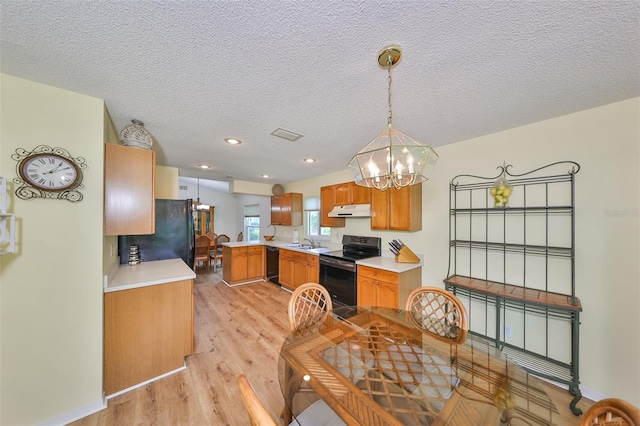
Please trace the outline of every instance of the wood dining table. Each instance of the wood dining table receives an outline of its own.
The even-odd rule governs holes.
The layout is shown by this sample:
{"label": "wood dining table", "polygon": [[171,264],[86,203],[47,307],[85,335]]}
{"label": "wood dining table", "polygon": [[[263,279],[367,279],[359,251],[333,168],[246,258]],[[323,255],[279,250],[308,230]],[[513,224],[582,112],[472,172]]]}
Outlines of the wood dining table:
{"label": "wood dining table", "polygon": [[347,425],[541,425],[562,424],[562,419],[554,403],[544,390],[540,381],[511,360],[490,343],[475,336],[459,333],[456,340],[439,337],[425,331],[403,310],[380,307],[340,307],[308,321],[289,335],[281,347],[279,363],[279,379],[285,402],[285,425],[295,417],[302,426],[306,425],[298,415],[321,398]]}

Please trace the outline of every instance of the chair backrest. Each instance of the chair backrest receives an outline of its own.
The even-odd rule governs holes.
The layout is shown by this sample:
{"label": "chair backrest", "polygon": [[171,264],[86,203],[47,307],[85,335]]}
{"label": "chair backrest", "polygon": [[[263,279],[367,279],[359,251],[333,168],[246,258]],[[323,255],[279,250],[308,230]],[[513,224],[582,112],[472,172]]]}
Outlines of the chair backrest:
{"label": "chair backrest", "polygon": [[216,238],[217,238],[217,234],[213,232],[209,232],[205,234],[211,241],[212,245],[215,244]]}
{"label": "chair backrest", "polygon": [[331,296],[324,286],[317,283],[313,283],[309,282],[301,285],[295,289],[289,300],[288,309],[289,322],[291,331],[305,332],[316,330],[314,326],[322,324],[332,310],[332,305]]}
{"label": "chair backrest", "polygon": [[242,400],[248,412],[252,426],[276,426],[276,424],[258,397],[245,375],[242,374],[237,377],[237,382],[240,392]]}
{"label": "chair backrest", "polygon": [[623,400],[616,398],[608,398],[600,401],[591,406],[583,416],[580,425],[583,426],[593,425],[620,426],[626,425],[631,426],[636,426],[640,425],[640,410],[631,404]]}
{"label": "chair backrest", "polygon": [[228,242],[230,242],[230,238],[225,234],[219,234],[216,239],[216,246],[221,247],[221,243]]}
{"label": "chair backrest", "polygon": [[243,240],[243,232],[240,232],[237,237],[237,241],[240,242],[244,241]]}
{"label": "chair backrest", "polygon": [[407,299],[405,308],[413,322],[422,329],[433,334],[444,338],[453,340],[459,343],[465,341],[468,331],[468,321],[466,309],[460,300],[452,293],[440,288],[434,287],[420,287],[411,292]]}
{"label": "chair backrest", "polygon": [[195,257],[202,256],[208,258],[211,245],[211,240],[205,235],[197,235],[195,241]]}

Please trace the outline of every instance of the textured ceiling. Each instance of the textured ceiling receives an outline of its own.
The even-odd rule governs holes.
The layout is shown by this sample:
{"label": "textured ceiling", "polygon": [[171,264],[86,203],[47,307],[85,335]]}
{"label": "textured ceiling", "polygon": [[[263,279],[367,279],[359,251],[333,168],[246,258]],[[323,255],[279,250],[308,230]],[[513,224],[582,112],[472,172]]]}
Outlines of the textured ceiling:
{"label": "textured ceiling", "polygon": [[[400,44],[404,56],[392,72],[393,124],[402,131],[435,147],[640,95],[640,2],[615,0],[457,1],[332,0],[194,1],[0,0],[0,60],[1,72],[104,99],[119,132],[133,117],[142,120],[155,138],[159,164],[180,168],[180,175],[226,181],[229,174],[240,180],[264,182],[260,174],[271,174],[270,183],[285,183],[345,169],[352,156],[387,126],[387,74],[377,63],[377,54],[385,45]],[[305,135],[294,143],[270,135],[278,126]],[[240,146],[229,146],[222,141],[226,136],[242,139]],[[214,167],[202,172],[196,166],[204,162]],[[305,156],[317,159],[315,164],[302,163]]]}

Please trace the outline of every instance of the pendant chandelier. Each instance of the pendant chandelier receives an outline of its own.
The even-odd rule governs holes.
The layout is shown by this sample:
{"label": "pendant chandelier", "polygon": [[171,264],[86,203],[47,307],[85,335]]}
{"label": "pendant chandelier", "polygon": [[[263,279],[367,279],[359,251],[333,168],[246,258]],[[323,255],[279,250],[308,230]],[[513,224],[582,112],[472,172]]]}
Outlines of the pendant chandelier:
{"label": "pendant chandelier", "polygon": [[196,209],[199,210],[208,210],[210,209],[210,205],[200,203],[200,191],[199,178],[197,178],[197,204]]}
{"label": "pendant chandelier", "polygon": [[353,174],[355,183],[359,185],[384,190],[392,187],[397,189],[406,186],[417,184],[428,180],[428,176],[438,160],[438,155],[431,147],[416,140],[393,127],[392,122],[391,95],[391,68],[401,60],[401,50],[399,46],[391,46],[384,48],[379,54],[378,59],[379,65],[387,67],[388,79],[388,127],[354,156],[348,165]]}

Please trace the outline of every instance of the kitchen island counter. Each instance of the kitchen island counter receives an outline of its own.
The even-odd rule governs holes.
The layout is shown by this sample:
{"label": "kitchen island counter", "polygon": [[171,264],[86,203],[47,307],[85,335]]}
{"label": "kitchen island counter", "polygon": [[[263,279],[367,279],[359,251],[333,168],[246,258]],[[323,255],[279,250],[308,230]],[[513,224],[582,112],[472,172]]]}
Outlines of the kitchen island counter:
{"label": "kitchen island counter", "polygon": [[181,258],[173,259],[143,262],[137,265],[131,266],[127,264],[119,264],[114,266],[105,277],[104,288],[105,293],[117,291],[133,289],[152,285],[163,284],[178,281],[195,279],[196,274]]}

